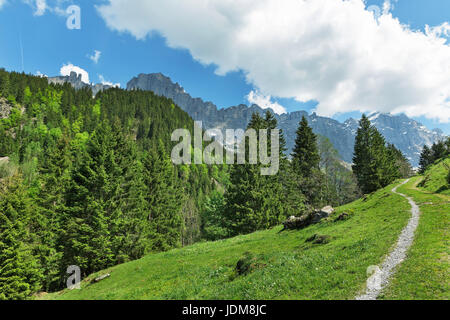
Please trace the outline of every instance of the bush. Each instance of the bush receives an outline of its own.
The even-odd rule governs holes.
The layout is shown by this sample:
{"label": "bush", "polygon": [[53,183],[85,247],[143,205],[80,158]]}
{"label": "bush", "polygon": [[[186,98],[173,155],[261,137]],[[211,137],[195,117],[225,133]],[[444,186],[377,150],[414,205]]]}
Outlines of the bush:
{"label": "bush", "polygon": [[258,261],[261,260],[251,252],[246,252],[242,258],[238,261],[236,266],[235,269],[237,275],[246,275],[252,272],[262,266],[264,265]]}
{"label": "bush", "polygon": [[320,235],[316,234],[306,240],[306,242],[310,242],[314,244],[326,244],[330,242],[331,237],[327,235]]}

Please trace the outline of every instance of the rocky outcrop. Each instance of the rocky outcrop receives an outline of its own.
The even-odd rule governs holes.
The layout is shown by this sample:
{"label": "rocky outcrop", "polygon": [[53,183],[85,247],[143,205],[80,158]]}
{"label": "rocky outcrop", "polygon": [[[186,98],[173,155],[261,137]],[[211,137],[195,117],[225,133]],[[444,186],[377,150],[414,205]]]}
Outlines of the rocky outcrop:
{"label": "rocky outcrop", "polygon": [[331,216],[335,211],[334,207],[327,206],[319,210],[315,210],[299,217],[292,216],[283,223],[284,229],[282,230],[297,230],[305,228],[310,225],[319,223],[322,220]]}
{"label": "rocky outcrop", "polygon": [[284,222],[283,223],[284,229],[282,230],[299,230],[305,228],[310,225],[311,225],[312,221],[312,215],[310,214],[306,214],[300,217],[291,216],[289,219]]}
{"label": "rocky outcrop", "polygon": [[[224,109],[220,109],[211,102],[205,102],[201,99],[192,97],[177,83],[173,83],[171,79],[160,73],[155,74],[141,74],[131,80],[127,85],[128,90],[138,89],[152,91],[157,94],[171,99],[196,121],[202,121],[205,129],[245,129],[254,111],[262,114],[267,111],[256,105],[249,106],[245,105],[240,105]],[[294,147],[297,127],[303,115],[305,116],[315,133],[327,137],[332,143],[344,161],[351,163],[352,159],[356,134],[359,125],[357,120],[349,119],[343,123],[329,118],[319,116],[315,114],[310,115],[302,111],[279,115],[275,115],[280,128],[284,132],[289,154]],[[421,150],[424,145],[430,145],[445,137],[440,130],[430,131],[419,123],[403,115],[396,116],[388,114],[374,114],[369,117],[373,123],[386,138],[388,142],[393,144],[402,151],[411,162],[413,166],[417,168]]]}
{"label": "rocky outcrop", "polygon": [[114,86],[102,84],[89,84],[82,81],[82,75],[72,71],[69,76],[64,76],[52,77],[48,78],[48,83],[59,84],[69,83],[77,90],[88,87],[92,90],[94,97],[98,92],[106,90],[113,87]]}
{"label": "rocky outcrop", "polygon": [[312,219],[312,223],[317,223],[321,221],[323,219],[327,218],[332,215],[335,211],[335,209],[334,208],[330,206],[326,206],[320,210],[316,210],[313,215]]}

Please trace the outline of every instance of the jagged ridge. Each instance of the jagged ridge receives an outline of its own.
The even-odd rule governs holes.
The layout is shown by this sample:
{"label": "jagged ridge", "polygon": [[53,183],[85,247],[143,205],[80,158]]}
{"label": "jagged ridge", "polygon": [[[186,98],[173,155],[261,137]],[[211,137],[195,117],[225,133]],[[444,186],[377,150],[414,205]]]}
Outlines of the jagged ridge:
{"label": "jagged ridge", "polygon": [[[223,128],[236,129],[245,128],[254,112],[264,113],[265,110],[256,105],[240,105],[224,109],[220,109],[211,102],[205,102],[199,98],[193,98],[177,83],[173,83],[170,78],[160,73],[140,74],[127,83],[127,90],[141,89],[148,90],[171,99],[192,117],[195,121],[202,121],[205,129]],[[445,137],[441,130],[431,131],[418,122],[411,119],[404,115],[396,115],[376,113],[370,116],[372,122],[381,132],[389,143],[393,144],[402,151],[411,162],[414,167],[418,166],[420,153],[424,145],[431,145]],[[344,161],[352,162],[353,148],[359,121],[350,118],[343,123],[329,118],[317,116],[316,114],[309,115],[304,110],[281,115],[275,114],[280,128],[285,133],[287,145],[290,153],[294,145],[296,129],[302,116],[306,116],[315,133],[322,135],[330,139]]]}

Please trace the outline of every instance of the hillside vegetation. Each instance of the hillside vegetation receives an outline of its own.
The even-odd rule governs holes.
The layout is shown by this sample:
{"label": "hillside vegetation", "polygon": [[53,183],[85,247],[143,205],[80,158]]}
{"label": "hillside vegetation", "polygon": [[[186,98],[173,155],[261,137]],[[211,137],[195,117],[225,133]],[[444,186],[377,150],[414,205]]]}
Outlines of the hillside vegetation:
{"label": "hillside vegetation", "polygon": [[[450,157],[428,169],[424,177],[420,176],[413,178],[407,185],[400,187],[399,191],[412,197],[420,207],[421,213],[421,218],[414,243],[408,254],[408,258],[399,268],[390,286],[386,291],[383,297],[385,299],[439,299],[448,300],[450,296],[449,278],[450,274],[450,245],[449,241],[450,221],[450,193],[445,181],[448,171],[444,171],[445,163],[450,164]],[[423,184],[423,187],[416,187]],[[432,193],[434,191],[441,193]]]}
{"label": "hillside vegetation", "polygon": [[448,182],[448,177],[450,169],[450,156],[449,158],[438,161],[437,164],[425,172],[424,177],[422,181],[420,181],[419,186],[424,190],[433,193],[438,193],[448,195],[450,195],[450,186]]}
{"label": "hillside vegetation", "polygon": [[[390,192],[397,182],[362,199],[337,209],[336,214],[321,223],[299,231],[282,232],[280,227],[222,241],[203,243],[184,248],[147,256],[139,260],[108,269],[84,279],[81,290],[68,290],[45,296],[46,299],[352,299],[364,290],[367,277],[366,271],[369,266],[380,264],[394,244],[410,216],[410,207],[407,200]],[[407,260],[400,265],[391,284],[382,295],[383,299],[449,299],[448,272],[449,252],[448,248],[449,208],[450,196],[431,194],[426,190],[418,189],[417,184],[424,178],[418,175],[397,191],[413,197],[420,207],[422,214],[414,243],[408,254]],[[436,185],[442,181],[441,164],[428,169],[428,184]],[[92,283],[93,278],[109,272],[111,277],[98,283]],[[344,212],[350,215],[343,222],[336,219]],[[239,267],[246,266],[245,272],[239,275],[236,269],[239,260]]]}
{"label": "hillside vegetation", "polygon": [[[291,231],[281,232],[281,227],[221,241],[198,244],[184,248],[147,256],[139,260],[114,267],[93,275],[83,281],[81,290],[65,291],[45,296],[52,299],[351,299],[365,287],[366,271],[369,266],[379,264],[385,255],[393,245],[409,217],[409,205],[405,199],[390,192],[394,184],[363,199],[339,208],[334,216],[323,222],[300,231]],[[239,260],[247,255],[250,260],[248,273],[240,275],[234,270]],[[110,273],[111,277],[101,282],[93,284],[91,280],[105,273]],[[315,235],[326,236],[324,243],[307,242]],[[334,221],[343,212],[349,213],[349,217],[343,221]]]}

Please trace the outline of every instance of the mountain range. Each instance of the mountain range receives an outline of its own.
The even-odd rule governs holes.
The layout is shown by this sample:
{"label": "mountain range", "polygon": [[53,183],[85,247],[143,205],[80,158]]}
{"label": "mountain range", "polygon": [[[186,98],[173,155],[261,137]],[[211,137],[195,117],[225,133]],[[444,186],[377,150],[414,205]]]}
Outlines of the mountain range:
{"label": "mountain range", "polygon": [[[203,129],[245,129],[254,111],[262,114],[268,111],[256,105],[247,106],[243,104],[221,109],[211,102],[206,102],[199,98],[194,98],[179,84],[174,82],[168,77],[160,73],[140,74],[130,80],[127,84],[126,90],[142,90],[151,91],[158,95],[172,99],[177,105],[185,111],[196,121],[203,121]],[[350,118],[343,123],[333,119],[319,116],[315,113],[309,114],[303,110],[279,115],[274,113],[280,128],[284,133],[289,154],[294,146],[297,128],[301,118],[305,116],[315,133],[327,137],[337,150],[344,161],[351,164],[356,133],[359,125],[356,119]],[[414,167],[418,167],[419,158],[424,145],[430,145],[446,137],[440,129],[430,130],[418,122],[403,114],[398,115],[375,113],[368,116],[372,123],[384,136],[388,142],[393,144],[404,153]],[[68,76],[63,76],[48,78],[50,83],[60,83],[69,82],[77,89],[90,86],[94,95],[99,91],[109,89],[111,85],[97,84],[87,84],[81,81],[81,76],[73,72]]]}

